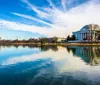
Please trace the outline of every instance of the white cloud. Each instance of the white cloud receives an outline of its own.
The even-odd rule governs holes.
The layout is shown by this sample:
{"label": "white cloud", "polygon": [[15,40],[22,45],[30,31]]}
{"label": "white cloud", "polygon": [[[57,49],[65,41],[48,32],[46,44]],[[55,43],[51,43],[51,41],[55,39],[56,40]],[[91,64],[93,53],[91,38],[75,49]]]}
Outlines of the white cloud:
{"label": "white cloud", "polygon": [[[90,0],[89,1],[85,3],[73,8],[68,11],[63,11],[57,8],[51,9],[53,8],[45,8],[41,9],[44,10],[48,12],[50,18],[47,18],[47,16],[43,16],[43,18],[45,18],[52,22],[52,24],[49,23],[44,21],[44,20],[39,19],[26,15],[15,13],[15,15],[26,18],[37,21],[38,22],[49,25],[51,27],[49,28],[45,27],[41,27],[32,25],[30,26],[31,25],[26,25],[18,23],[2,20],[0,20],[0,25],[2,22],[2,26],[5,26],[9,28],[11,27],[12,29],[23,30],[34,32],[36,32],[44,35],[53,36],[65,36],[72,33],[73,31],[77,31],[78,30],[83,26],[87,24],[92,24],[90,23],[99,24],[100,26],[100,3],[96,3],[99,1],[97,0],[94,1]],[[46,14],[42,14],[46,12],[42,11],[44,12],[37,12],[40,10],[36,11],[38,9],[36,8],[32,9],[35,10],[35,11],[38,15],[39,16],[41,17],[41,15],[45,15]],[[51,1],[48,2],[52,3]]]}
{"label": "white cloud", "polygon": [[26,0],[22,0],[22,2],[23,2],[29,6],[33,11],[35,11],[40,18],[44,18],[49,17],[49,14],[46,13],[40,10],[35,6],[28,2],[30,1]]}
{"label": "white cloud", "polygon": [[65,12],[66,10],[66,0],[62,0],[62,5]]}
{"label": "white cloud", "polygon": [[42,20],[36,18],[32,16],[26,15],[25,14],[13,13],[15,15],[25,18],[39,22],[45,24],[49,26],[53,25]]}
{"label": "white cloud", "polygon": [[55,9],[56,9],[56,8],[52,1],[51,0],[47,0],[52,8]]}
{"label": "white cloud", "polygon": [[[43,27],[45,28],[42,28],[37,26],[29,25],[21,24],[16,22],[12,22],[4,20],[0,20],[0,27],[5,28],[16,30],[28,31],[33,32],[40,33],[40,34],[44,34],[45,33],[47,28]],[[40,31],[41,29],[41,32]]]}

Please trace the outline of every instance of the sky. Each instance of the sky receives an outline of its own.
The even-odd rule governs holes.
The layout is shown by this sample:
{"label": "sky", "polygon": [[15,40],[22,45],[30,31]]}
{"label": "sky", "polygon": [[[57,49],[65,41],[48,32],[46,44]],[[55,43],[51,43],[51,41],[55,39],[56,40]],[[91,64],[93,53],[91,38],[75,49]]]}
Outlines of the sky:
{"label": "sky", "polygon": [[96,24],[100,25],[100,17],[99,19],[100,13],[100,0],[0,0],[0,37],[3,39],[25,39],[43,37],[51,37],[55,36],[60,37],[65,37],[72,34],[72,32],[80,30],[84,25],[91,24]]}

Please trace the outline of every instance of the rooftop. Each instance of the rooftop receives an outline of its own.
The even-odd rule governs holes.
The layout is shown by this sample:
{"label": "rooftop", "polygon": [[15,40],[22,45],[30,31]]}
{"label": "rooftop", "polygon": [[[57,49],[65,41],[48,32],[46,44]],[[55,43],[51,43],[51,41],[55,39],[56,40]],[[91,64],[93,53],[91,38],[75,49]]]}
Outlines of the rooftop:
{"label": "rooftop", "polygon": [[91,24],[87,25],[84,25],[86,26],[82,27],[80,31],[91,30],[93,30],[100,31],[100,26],[96,24]]}

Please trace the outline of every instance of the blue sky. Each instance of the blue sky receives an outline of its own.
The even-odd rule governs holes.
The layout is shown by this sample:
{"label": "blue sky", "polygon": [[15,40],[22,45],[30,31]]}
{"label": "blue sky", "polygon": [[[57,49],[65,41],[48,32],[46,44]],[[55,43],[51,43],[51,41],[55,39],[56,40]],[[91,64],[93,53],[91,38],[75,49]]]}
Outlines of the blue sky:
{"label": "blue sky", "polygon": [[2,38],[3,39],[17,39],[15,38],[22,39],[26,39],[34,37],[36,37],[34,38],[46,36],[47,37],[57,36],[60,37],[65,37],[69,34],[70,34],[74,31],[76,31],[86,24],[90,24],[93,23],[98,24],[100,23],[100,19],[98,18],[100,14],[99,7],[100,9],[100,1],[98,0],[0,0],[0,35]]}

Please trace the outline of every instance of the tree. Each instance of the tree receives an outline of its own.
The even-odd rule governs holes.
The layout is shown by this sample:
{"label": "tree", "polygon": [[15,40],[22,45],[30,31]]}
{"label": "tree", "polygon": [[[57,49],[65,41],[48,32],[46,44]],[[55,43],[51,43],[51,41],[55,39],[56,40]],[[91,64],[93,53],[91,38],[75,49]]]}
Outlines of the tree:
{"label": "tree", "polygon": [[72,35],[71,38],[71,40],[76,40],[75,35]]}
{"label": "tree", "polygon": [[58,38],[56,37],[54,37],[52,38],[54,43],[57,43]]}
{"label": "tree", "polygon": [[71,38],[69,34],[67,37],[67,41],[72,40],[76,40],[75,35],[72,35]]}
{"label": "tree", "polygon": [[49,42],[48,41],[48,39],[46,38],[40,38],[41,45],[42,44]]}
{"label": "tree", "polygon": [[71,39],[70,35],[68,35],[66,40],[69,41]]}
{"label": "tree", "polygon": [[98,40],[100,40],[100,34],[98,37]]}

